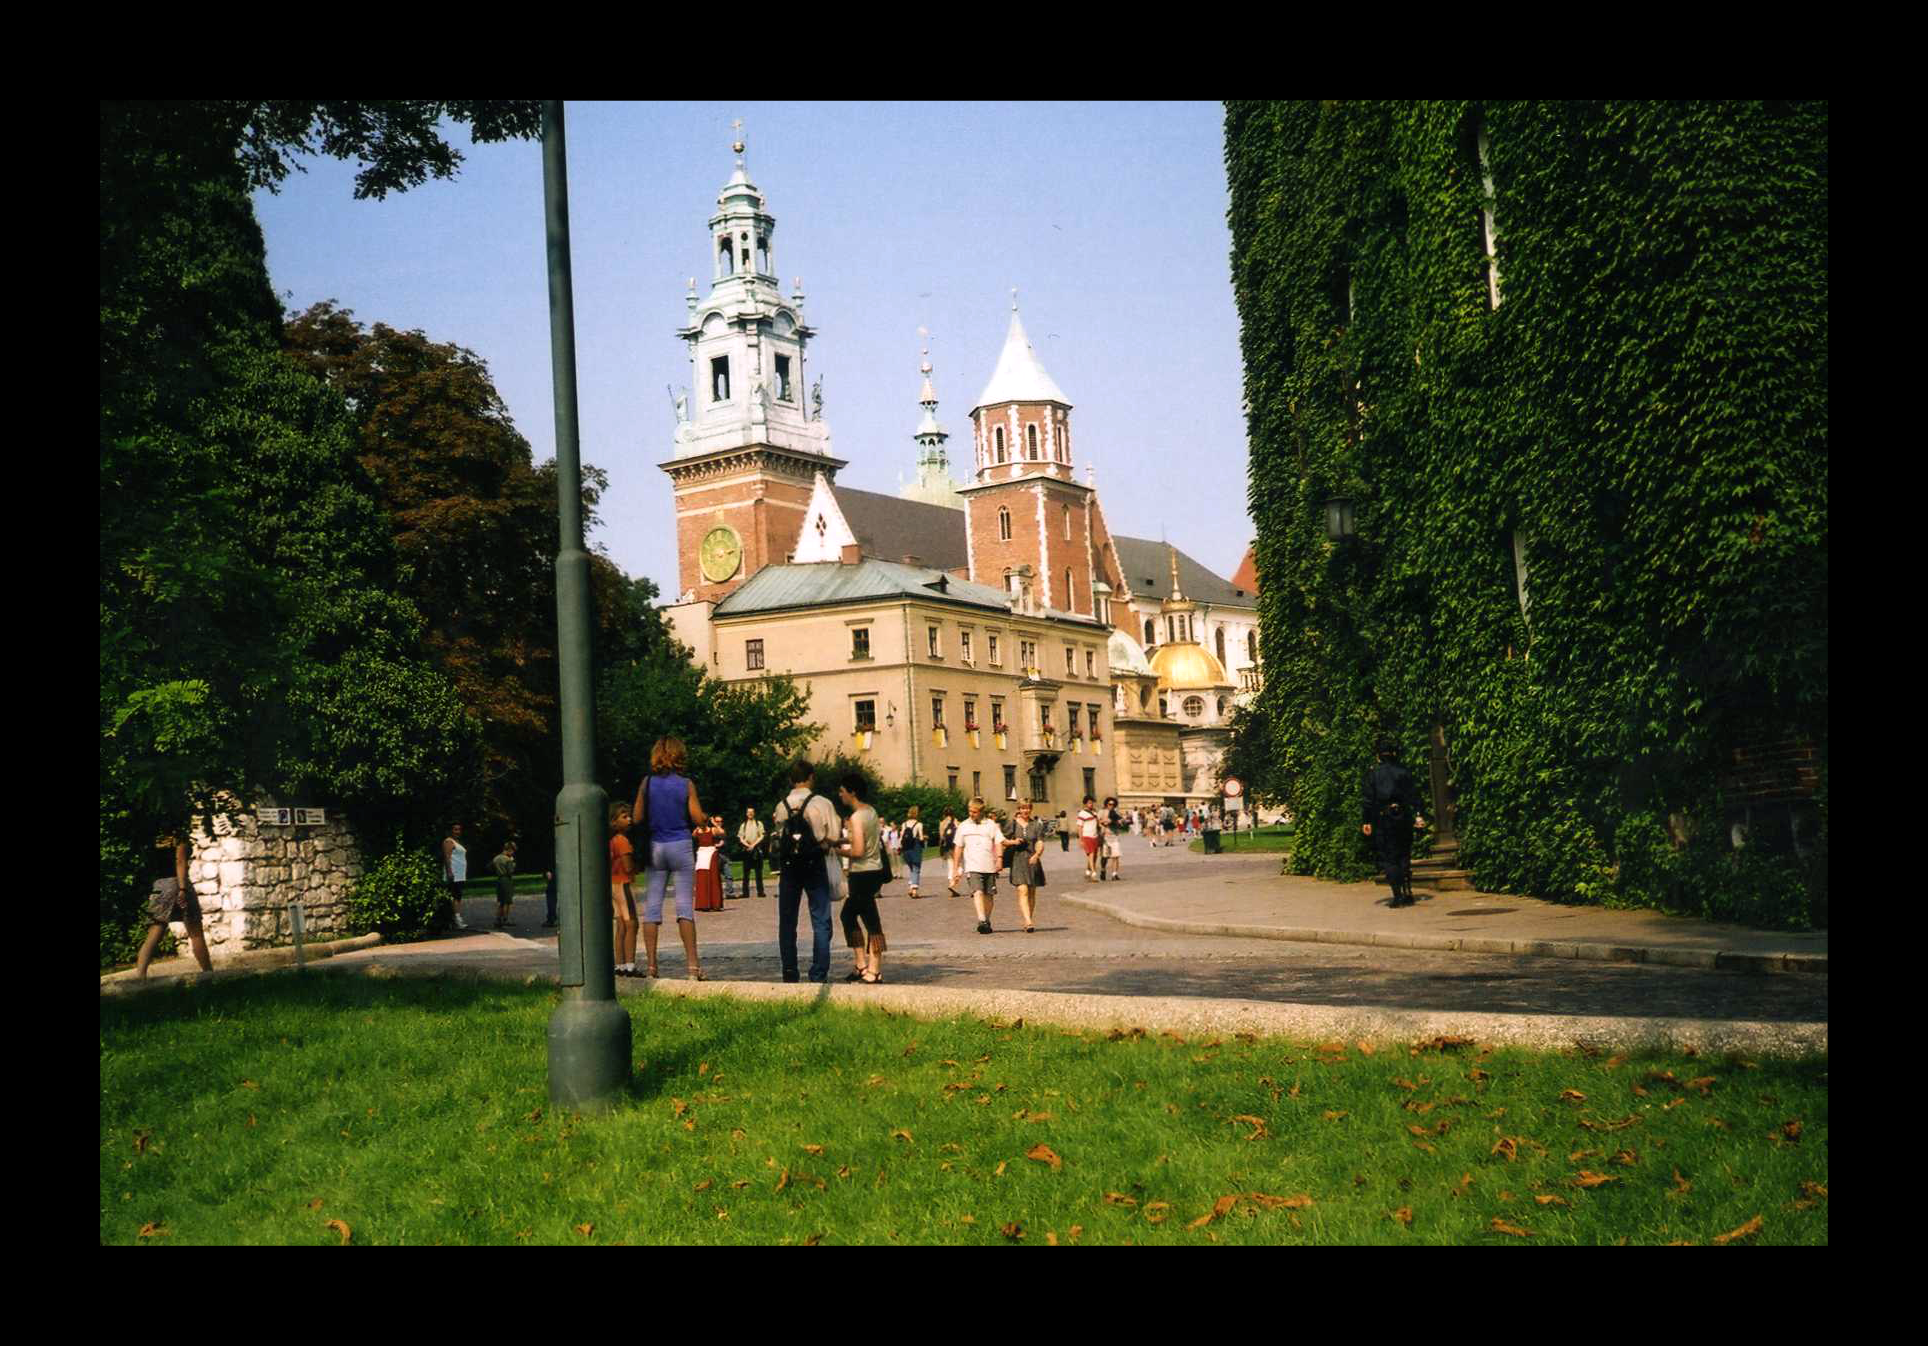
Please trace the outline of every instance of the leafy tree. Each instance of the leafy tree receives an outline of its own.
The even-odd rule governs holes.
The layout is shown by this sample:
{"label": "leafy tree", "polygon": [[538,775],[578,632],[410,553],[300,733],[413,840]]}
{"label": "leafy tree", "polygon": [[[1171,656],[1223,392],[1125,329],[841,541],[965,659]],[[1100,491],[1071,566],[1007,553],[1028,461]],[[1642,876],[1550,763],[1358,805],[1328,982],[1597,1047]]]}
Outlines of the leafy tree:
{"label": "leafy tree", "polygon": [[605,670],[599,680],[597,738],[602,777],[615,799],[628,800],[647,771],[650,749],[661,736],[678,736],[688,748],[691,773],[707,809],[727,820],[753,805],[763,812],[787,789],[787,768],[806,752],[820,730],[808,720],[808,696],[787,678],[774,677],[733,684],[711,678],[689,658],[688,651],[665,638],[643,657]]}
{"label": "leafy tree", "polygon": [[100,106],[100,755],[102,939],[138,920],[140,864],[157,831],[180,825],[182,811],[236,807],[260,790],[324,790],[365,817],[432,807],[467,769],[473,736],[448,686],[420,660],[420,617],[392,594],[393,551],[354,454],[351,424],[341,400],[279,358],[280,320],[247,190],[285,175],[289,155],[311,147],[364,160],[358,192],[374,196],[453,171],[460,158],[432,132],[440,117],[470,118],[480,139],[534,132],[537,104],[311,104],[206,102],[103,102]]}

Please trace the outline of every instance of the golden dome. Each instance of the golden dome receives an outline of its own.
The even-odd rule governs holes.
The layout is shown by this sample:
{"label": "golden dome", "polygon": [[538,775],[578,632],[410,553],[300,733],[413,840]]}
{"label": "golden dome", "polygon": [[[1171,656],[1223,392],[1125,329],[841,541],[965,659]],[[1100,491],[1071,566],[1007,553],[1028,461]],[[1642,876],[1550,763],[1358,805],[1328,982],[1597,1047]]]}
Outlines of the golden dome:
{"label": "golden dome", "polygon": [[1195,643],[1179,642],[1160,646],[1150,659],[1151,667],[1158,677],[1160,686],[1172,690],[1198,690],[1227,687],[1231,684],[1223,668],[1213,655]]}

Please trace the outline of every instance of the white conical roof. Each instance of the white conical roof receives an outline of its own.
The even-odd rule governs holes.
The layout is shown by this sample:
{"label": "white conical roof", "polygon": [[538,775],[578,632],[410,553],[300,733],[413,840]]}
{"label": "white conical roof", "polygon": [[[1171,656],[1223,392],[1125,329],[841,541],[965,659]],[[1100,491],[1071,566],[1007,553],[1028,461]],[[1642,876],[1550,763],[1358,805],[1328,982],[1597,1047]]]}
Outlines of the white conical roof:
{"label": "white conical roof", "polygon": [[980,408],[1010,402],[1054,402],[1069,406],[1069,400],[1041,365],[1023,329],[1019,315],[1014,305],[1007,340],[991,378],[975,405]]}

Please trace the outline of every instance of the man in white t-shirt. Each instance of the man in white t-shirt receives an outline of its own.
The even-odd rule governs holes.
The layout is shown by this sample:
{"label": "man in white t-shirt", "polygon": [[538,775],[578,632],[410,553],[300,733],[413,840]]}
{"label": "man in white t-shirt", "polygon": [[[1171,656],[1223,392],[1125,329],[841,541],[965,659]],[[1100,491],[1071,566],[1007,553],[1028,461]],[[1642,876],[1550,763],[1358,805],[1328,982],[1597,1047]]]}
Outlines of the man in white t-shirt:
{"label": "man in white t-shirt", "polygon": [[1088,882],[1100,881],[1099,853],[1100,817],[1095,807],[1095,799],[1091,796],[1085,796],[1083,806],[1076,818],[1085,860],[1085,876]]}
{"label": "man in white t-shirt", "polygon": [[971,892],[978,920],[977,932],[981,934],[991,934],[990,914],[996,893],[996,879],[1005,842],[1001,829],[984,815],[985,803],[981,796],[969,800],[967,820],[956,827],[954,835],[955,845],[960,856],[967,889]]}

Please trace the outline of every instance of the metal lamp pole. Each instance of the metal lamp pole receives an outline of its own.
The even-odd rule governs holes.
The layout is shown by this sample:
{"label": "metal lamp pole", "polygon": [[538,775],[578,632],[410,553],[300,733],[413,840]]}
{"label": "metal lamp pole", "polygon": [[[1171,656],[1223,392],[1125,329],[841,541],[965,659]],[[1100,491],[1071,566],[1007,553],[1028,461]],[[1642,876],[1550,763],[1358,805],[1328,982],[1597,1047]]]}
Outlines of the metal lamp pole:
{"label": "metal lamp pole", "polygon": [[563,105],[559,100],[543,102],[543,157],[561,543],[556,568],[564,786],[557,798],[555,863],[558,883],[562,1002],[550,1019],[547,1036],[549,1096],[553,1105],[603,1111],[621,1099],[631,1076],[631,1022],[615,997],[612,929],[608,914],[607,793],[595,782],[590,566],[584,546]]}

